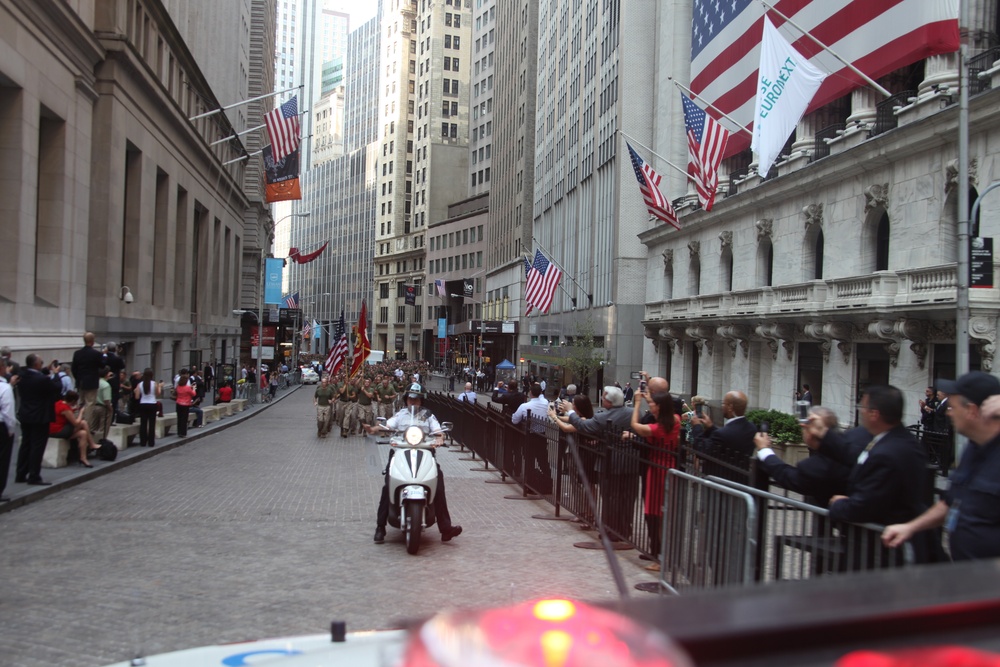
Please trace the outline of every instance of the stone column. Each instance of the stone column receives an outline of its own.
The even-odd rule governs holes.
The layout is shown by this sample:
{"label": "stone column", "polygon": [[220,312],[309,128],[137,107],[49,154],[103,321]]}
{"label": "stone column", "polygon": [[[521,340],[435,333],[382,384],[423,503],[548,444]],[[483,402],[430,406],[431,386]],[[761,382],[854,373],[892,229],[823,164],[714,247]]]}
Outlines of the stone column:
{"label": "stone column", "polygon": [[869,130],[874,123],[876,115],[876,105],[882,95],[869,86],[865,86],[854,90],[851,95],[851,112],[846,121],[847,128],[846,132]]}

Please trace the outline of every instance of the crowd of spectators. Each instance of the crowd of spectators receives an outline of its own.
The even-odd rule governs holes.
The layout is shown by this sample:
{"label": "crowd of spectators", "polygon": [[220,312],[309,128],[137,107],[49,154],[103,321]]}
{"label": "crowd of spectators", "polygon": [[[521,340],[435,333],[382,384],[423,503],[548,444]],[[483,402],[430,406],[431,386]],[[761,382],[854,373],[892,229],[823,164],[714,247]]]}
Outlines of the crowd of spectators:
{"label": "crowd of spectators", "polygon": [[[41,477],[41,466],[49,438],[70,440],[69,461],[85,467],[92,467],[91,458],[104,445],[115,446],[107,440],[112,425],[140,422],[139,445],[152,447],[155,443],[155,420],[163,415],[164,382],[154,380],[151,368],[129,374],[115,342],[97,345],[95,334],[88,332],[83,335],[83,346],[74,352],[71,361],[45,360],[36,353],[27,354],[23,367],[14,361],[8,348],[0,349],[0,503],[10,499],[3,496],[16,443],[15,484],[48,485]],[[179,417],[184,413],[185,420],[178,419],[178,436],[187,436],[187,413],[195,414],[195,428],[203,424],[202,404],[214,375],[212,365],[201,368],[181,369],[173,379],[169,397],[176,402]]]}

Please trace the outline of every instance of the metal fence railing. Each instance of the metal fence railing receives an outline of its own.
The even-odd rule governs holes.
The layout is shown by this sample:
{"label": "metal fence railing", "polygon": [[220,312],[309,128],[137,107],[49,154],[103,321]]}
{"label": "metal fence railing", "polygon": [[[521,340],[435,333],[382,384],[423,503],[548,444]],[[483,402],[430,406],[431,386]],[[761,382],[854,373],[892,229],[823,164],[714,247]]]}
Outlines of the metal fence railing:
{"label": "metal fence railing", "polygon": [[749,494],[717,482],[671,469],[666,484],[666,501],[663,519],[663,556],[661,561],[660,584],[664,589],[675,594],[684,589],[745,585],[753,582],[756,559],[755,538],[757,522],[755,501]]}
{"label": "metal fence railing", "polygon": [[557,517],[565,510],[591,529],[601,527],[618,548],[631,547],[661,563],[660,590],[674,592],[687,589],[763,583],[904,566],[913,562],[912,549],[888,550],[880,545],[881,526],[832,523],[825,509],[807,504],[797,496],[769,492],[770,481],[751,457],[711,455],[683,445],[670,453],[638,438],[611,431],[596,435],[566,434],[543,415],[514,425],[509,415],[491,406],[459,402],[449,395],[431,393],[425,402],[440,420],[453,422],[452,436],[472,453],[472,458],[522,488],[520,497],[543,498],[553,505]]}

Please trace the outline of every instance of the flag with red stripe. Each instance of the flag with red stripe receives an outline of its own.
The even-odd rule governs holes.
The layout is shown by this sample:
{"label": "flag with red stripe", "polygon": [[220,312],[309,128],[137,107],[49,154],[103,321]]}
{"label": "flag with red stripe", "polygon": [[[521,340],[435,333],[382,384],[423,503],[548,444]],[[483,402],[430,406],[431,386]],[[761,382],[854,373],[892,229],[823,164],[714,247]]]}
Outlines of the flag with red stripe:
{"label": "flag with red stripe", "polygon": [[335,342],[330,351],[324,365],[325,371],[331,376],[336,374],[343,365],[346,359],[348,350],[348,344],[346,332],[346,327],[343,308],[334,336]]}
{"label": "flag with red stripe", "polygon": [[682,98],[687,134],[689,154],[688,169],[694,180],[699,199],[705,211],[711,211],[718,186],[718,171],[730,133],[698,106],[682,93]]}
{"label": "flag with red stripe", "polygon": [[527,274],[526,300],[530,306],[537,308],[544,313],[548,312],[554,297],[555,291],[561,278],[562,272],[544,256],[541,252],[536,250],[534,262]]}
{"label": "flag with red stripe", "polygon": [[658,187],[662,177],[648,165],[628,143],[627,145],[631,159],[631,163],[635,173],[643,199],[650,214],[654,217],[680,230],[679,222],[670,202],[663,196]]}
{"label": "flag with red stripe", "polygon": [[300,140],[300,129],[296,96],[291,99],[265,115],[265,126],[271,145],[274,162],[278,162],[298,148]]}
{"label": "flag with red stripe", "polygon": [[[775,8],[867,75],[875,79],[932,55],[956,52],[959,46],[958,0],[778,0]],[[749,128],[753,120],[765,7],[751,0],[694,0],[691,51],[691,90],[712,106]],[[781,31],[792,40],[792,47],[819,69],[830,73],[808,107],[807,113],[836,99],[864,84],[858,75],[789,24]],[[724,158],[748,148],[750,136],[739,132],[730,139]],[[785,21],[771,14],[773,24],[781,28]],[[719,119],[720,113],[709,107],[707,112]]]}
{"label": "flag with red stripe", "polygon": [[359,317],[357,328],[357,336],[354,347],[354,355],[350,372],[350,377],[354,377],[370,354],[371,350],[370,343],[367,332],[367,309],[366,302],[362,301],[361,311]]}

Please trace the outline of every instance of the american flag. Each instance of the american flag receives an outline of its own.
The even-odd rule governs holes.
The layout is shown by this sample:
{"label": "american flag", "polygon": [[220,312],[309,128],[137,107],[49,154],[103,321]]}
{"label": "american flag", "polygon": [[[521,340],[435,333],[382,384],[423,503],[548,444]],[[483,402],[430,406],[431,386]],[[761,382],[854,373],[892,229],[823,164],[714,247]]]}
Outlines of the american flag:
{"label": "american flag", "polygon": [[[775,3],[776,8],[870,77],[876,78],[932,55],[958,51],[958,0],[782,0]],[[752,125],[765,8],[751,0],[694,0],[692,28],[690,88],[708,103],[748,128]],[[788,25],[781,30],[795,49],[820,69],[831,73],[815,96],[807,112],[820,107],[863,84],[859,77],[797,30]],[[724,158],[748,147],[751,139],[745,132],[732,136]],[[780,29],[784,21],[772,14],[772,22]],[[711,114],[719,118],[719,113],[709,108]]]}
{"label": "american flag", "polygon": [[438,295],[442,297],[446,297],[447,295],[445,287],[445,282],[441,279],[435,279],[435,285]]}
{"label": "american flag", "polygon": [[561,278],[562,272],[544,256],[541,251],[536,251],[533,265],[528,269],[525,294],[525,299],[529,306],[528,313],[533,306],[546,314],[551,305],[556,289]]}
{"label": "american flag", "polygon": [[642,159],[628,143],[627,145],[631,158],[631,162],[645,203],[650,214],[660,220],[680,229],[677,217],[669,201],[663,196],[658,187],[662,177],[646,163]]}
{"label": "american flag", "polygon": [[693,176],[700,202],[706,211],[711,211],[718,186],[718,168],[721,162],[730,133],[681,92],[687,133],[689,156],[688,172]]}
{"label": "american flag", "polygon": [[300,129],[298,116],[297,97],[291,99],[265,115],[265,125],[272,149],[273,158],[276,163],[281,161],[284,157],[296,150],[300,142]]}
{"label": "american flag", "polygon": [[300,301],[299,292],[295,292],[283,297],[283,304],[285,308],[292,309],[297,309],[300,305]]}
{"label": "american flag", "polygon": [[343,365],[347,357],[348,347],[344,312],[343,309],[334,335],[335,342],[330,351],[324,365],[325,371],[331,376],[336,374]]}

